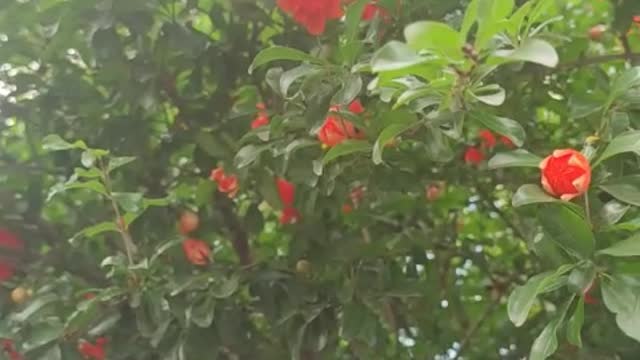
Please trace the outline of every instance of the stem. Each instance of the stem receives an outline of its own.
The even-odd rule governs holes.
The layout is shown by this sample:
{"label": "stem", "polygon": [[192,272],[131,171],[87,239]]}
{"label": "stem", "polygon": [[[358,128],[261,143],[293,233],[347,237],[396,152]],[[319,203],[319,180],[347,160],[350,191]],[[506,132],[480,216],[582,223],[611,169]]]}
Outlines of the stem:
{"label": "stem", "polygon": [[590,206],[589,202],[588,191],[586,191],[584,195],[585,209],[586,217],[588,222],[591,227],[593,227],[591,217]]}
{"label": "stem", "polygon": [[117,203],[112,195],[112,190],[111,181],[108,170],[105,166],[103,161],[99,158],[99,165],[106,192],[116,217],[115,221],[121,235],[124,245],[129,264],[129,265],[133,265],[133,253],[135,253],[136,249],[135,245],[123,219]]}

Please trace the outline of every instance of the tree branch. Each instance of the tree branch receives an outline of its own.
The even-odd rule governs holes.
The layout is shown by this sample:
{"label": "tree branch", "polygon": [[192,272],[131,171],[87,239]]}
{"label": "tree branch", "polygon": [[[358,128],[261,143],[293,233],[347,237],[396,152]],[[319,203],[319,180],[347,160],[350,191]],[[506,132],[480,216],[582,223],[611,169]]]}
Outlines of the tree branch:
{"label": "tree branch", "polygon": [[231,233],[231,241],[234,249],[240,261],[241,265],[245,266],[252,263],[248,238],[248,235],[243,225],[238,218],[233,210],[232,202],[224,195],[216,191],[215,196],[215,203],[218,209],[221,213],[225,224]]}

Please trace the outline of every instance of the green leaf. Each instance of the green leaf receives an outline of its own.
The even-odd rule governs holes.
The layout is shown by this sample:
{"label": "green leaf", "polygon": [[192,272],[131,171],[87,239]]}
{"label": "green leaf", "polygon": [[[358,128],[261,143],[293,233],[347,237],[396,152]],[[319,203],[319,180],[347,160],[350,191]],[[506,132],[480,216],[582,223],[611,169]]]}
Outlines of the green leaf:
{"label": "green leaf", "polygon": [[543,40],[534,38],[527,38],[517,49],[507,50],[499,50],[493,53],[494,55],[512,61],[524,61],[536,63],[552,68],[557,66],[559,60],[557,52],[552,45]]}
{"label": "green leaf", "polygon": [[538,212],[538,218],[547,234],[561,246],[566,250],[582,258],[588,258],[593,254],[595,246],[595,238],[589,226],[583,218],[575,212],[564,206],[560,205],[542,205]]}
{"label": "green leaf", "polygon": [[345,19],[346,28],[345,32],[346,44],[353,42],[357,37],[363,11],[365,7],[371,0],[357,0],[350,5],[347,9],[346,14],[346,21]]}
{"label": "green leaf", "polygon": [[616,317],[616,321],[620,329],[628,336],[639,342],[640,342],[640,326],[637,325],[640,324],[640,296],[636,295],[635,300],[631,303],[631,307],[630,311],[623,313],[618,314]]}
{"label": "green leaf", "polygon": [[215,309],[215,299],[208,296],[196,303],[192,309],[191,320],[196,326],[203,328],[208,328],[212,323],[214,319]]}
{"label": "green leaf", "polygon": [[633,309],[637,295],[633,291],[629,285],[617,276],[612,276],[614,277],[604,279],[601,283],[602,298],[605,305],[610,311],[616,314],[627,314],[633,312]]}
{"label": "green leaf", "polygon": [[109,159],[109,162],[107,171],[110,172],[120,167],[130,163],[136,160],[136,157],[127,156],[125,157],[113,157]]}
{"label": "green leaf", "polygon": [[640,86],[640,67],[632,67],[619,74],[613,81],[611,85],[610,95],[609,100],[611,102],[623,95],[624,95],[634,88]]}
{"label": "green leaf", "polygon": [[28,339],[22,345],[23,351],[27,352],[39,348],[56,340],[63,334],[63,323],[57,318],[52,318],[45,321],[34,323]]}
{"label": "green leaf", "polygon": [[560,276],[571,269],[571,266],[562,266],[554,272],[547,272],[536,275],[532,277],[523,285],[516,287],[510,295],[508,300],[507,309],[509,318],[516,327],[519,327],[525,323],[531,308],[535,302],[538,295],[544,292],[549,291],[556,286],[551,286],[556,283]]}
{"label": "green leaf", "polygon": [[438,22],[426,21],[419,21],[406,26],[404,30],[404,34],[407,44],[413,49],[419,51],[428,50],[456,59],[461,59],[463,56],[462,49],[464,42],[461,34],[446,24]]}
{"label": "green leaf", "polygon": [[306,77],[316,75],[321,73],[321,68],[315,65],[303,64],[283,72],[279,80],[279,90],[282,95],[289,98],[289,94],[288,94],[290,86],[296,82],[296,80]]}
{"label": "green leaf", "polygon": [[111,194],[114,199],[125,211],[133,213],[139,212],[142,206],[143,196],[141,193],[121,192],[116,192]]}
{"label": "green leaf", "polygon": [[234,161],[235,166],[239,169],[248,166],[256,161],[262,152],[269,149],[270,145],[256,145],[250,144],[241,148],[235,156]]}
{"label": "green leaf", "polygon": [[608,255],[618,257],[640,256],[640,232],[624,240],[617,242],[613,245],[605,249],[599,250],[596,254]]}
{"label": "green leaf", "polygon": [[380,164],[383,162],[382,155],[384,151],[386,145],[396,137],[412,128],[416,126],[416,123],[395,123],[386,127],[380,134],[373,147],[372,154],[372,159],[374,164]]}
{"label": "green leaf", "polygon": [[557,330],[561,322],[561,319],[554,319],[547,325],[536,339],[535,339],[530,352],[529,360],[543,360],[547,358],[553,354],[557,350],[558,344],[557,335],[556,337]]}
{"label": "green leaf", "polygon": [[431,160],[439,162],[447,162],[452,160],[455,154],[450,144],[449,139],[444,133],[444,131],[439,127],[430,125],[426,125],[427,132],[424,139],[425,153]]}
{"label": "green leaf", "polygon": [[596,270],[592,263],[587,263],[587,264],[574,268],[569,275],[567,281],[567,285],[568,289],[580,295],[584,293],[592,285],[596,275]]}
{"label": "green leaf", "polygon": [[632,175],[628,176],[620,177],[609,180],[605,183],[600,185],[600,188],[611,195],[618,200],[622,202],[637,206],[640,206],[640,175]]}
{"label": "green leaf", "polygon": [[313,63],[323,63],[320,59],[299,50],[292,48],[280,46],[273,46],[264,49],[257,54],[249,68],[249,74],[251,74],[256,68],[271,62],[280,60],[301,61],[307,61]]}
{"label": "green leaf", "polygon": [[622,204],[616,200],[610,200],[602,206],[599,212],[599,217],[604,225],[613,225],[617,223],[627,212],[631,208],[630,205],[626,205]]}
{"label": "green leaf", "polygon": [[460,31],[463,42],[466,40],[468,33],[472,26],[477,20],[478,8],[478,4],[479,0],[472,0],[466,8],[461,27]]}
{"label": "green leaf", "polygon": [[567,338],[568,342],[578,347],[582,347],[581,331],[584,321],[584,297],[580,296],[573,314],[569,320],[567,324]]}
{"label": "green leaf", "polygon": [[542,158],[523,149],[520,149],[508,152],[504,152],[498,153],[491,158],[488,163],[488,167],[491,169],[505,168],[510,167],[527,167],[538,168]]}
{"label": "green leaf", "polygon": [[61,360],[62,358],[62,353],[58,344],[54,344],[50,346],[43,352],[40,355],[36,360]]}
{"label": "green leaf", "polygon": [[92,180],[85,182],[76,182],[70,183],[65,185],[63,190],[82,189],[86,189],[94,191],[103,195],[107,195],[106,190],[102,183],[96,180]]}
{"label": "green leaf", "polygon": [[337,145],[332,147],[324,156],[322,161],[325,165],[338,158],[347,155],[355,153],[363,153],[371,151],[371,145],[367,141],[361,140],[347,140]]}
{"label": "green leaf", "polygon": [[105,334],[116,326],[122,317],[122,314],[116,312],[110,314],[102,319],[86,333],[92,337],[96,337],[101,336]]}
{"label": "green leaf", "polygon": [[64,140],[58,135],[53,134],[45,137],[42,141],[42,146],[44,150],[49,151],[55,151],[75,149],[82,149],[86,150],[87,148],[86,144],[83,141],[79,140],[73,143],[69,143]]}
{"label": "green leaf", "polygon": [[28,320],[35,314],[48,305],[54,302],[58,301],[58,296],[54,294],[47,294],[40,297],[34,298],[22,311],[13,314],[13,318],[17,323],[23,322]]}
{"label": "green leaf", "polygon": [[594,162],[593,167],[597,166],[601,162],[609,158],[619,154],[629,152],[633,152],[640,155],[640,130],[635,130],[623,133],[613,138],[599,158]]}
{"label": "green leaf", "polygon": [[506,93],[503,88],[496,84],[491,84],[471,91],[472,96],[479,101],[492,106],[499,106],[503,104],[506,98]]}
{"label": "green leaf", "polygon": [[225,278],[219,286],[212,287],[211,294],[215,297],[221,299],[227,298],[234,294],[238,289],[240,284],[238,275],[234,274],[228,278]]}
{"label": "green leaf", "polygon": [[537,185],[531,184],[525,184],[520,187],[513,196],[512,201],[512,206],[517,207],[531,204],[542,203],[556,202],[561,201],[556,198],[549,195],[542,189]]}
{"label": "green leaf", "polygon": [[396,41],[390,41],[375,52],[371,60],[371,69],[374,73],[398,70],[406,69],[416,65],[421,64],[428,60],[417,55],[416,51],[412,49],[402,42]]}
{"label": "green leaf", "polygon": [[526,134],[522,126],[516,121],[506,118],[500,117],[484,112],[474,111],[469,114],[483,125],[499,134],[507,137],[518,147],[522,146],[524,142]]}
{"label": "green leaf", "polygon": [[85,228],[80,231],[73,236],[72,241],[80,237],[85,237],[90,238],[105,232],[119,232],[118,226],[114,222],[110,221],[105,221],[107,222],[102,222]]}

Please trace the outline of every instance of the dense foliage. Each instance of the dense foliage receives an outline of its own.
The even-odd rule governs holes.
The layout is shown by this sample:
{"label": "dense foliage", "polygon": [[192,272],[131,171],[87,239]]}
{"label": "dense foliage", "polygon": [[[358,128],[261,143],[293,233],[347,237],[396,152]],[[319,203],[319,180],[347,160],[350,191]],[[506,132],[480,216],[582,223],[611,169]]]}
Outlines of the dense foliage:
{"label": "dense foliage", "polygon": [[640,158],[640,66],[640,3],[636,0],[105,0],[3,0],[0,11],[0,360],[113,359],[525,359],[637,359],[640,355]]}

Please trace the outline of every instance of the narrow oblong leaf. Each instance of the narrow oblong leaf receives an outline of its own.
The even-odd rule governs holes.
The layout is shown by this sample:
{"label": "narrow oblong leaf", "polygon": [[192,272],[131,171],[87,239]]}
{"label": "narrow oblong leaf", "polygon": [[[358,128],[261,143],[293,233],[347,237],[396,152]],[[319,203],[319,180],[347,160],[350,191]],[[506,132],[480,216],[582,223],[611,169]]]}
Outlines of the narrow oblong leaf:
{"label": "narrow oblong leaf", "polygon": [[618,200],[625,203],[637,206],[640,206],[640,175],[632,175],[615,178],[610,180],[605,183],[600,185],[600,188]]}
{"label": "narrow oblong leaf", "polygon": [[609,247],[598,251],[597,254],[608,255],[617,257],[621,257],[640,256],[640,232],[624,240],[620,241]]}
{"label": "narrow oblong leaf", "polygon": [[250,75],[254,69],[261,66],[274,61],[281,60],[300,61],[298,62],[307,61],[313,63],[322,63],[321,60],[311,55],[299,50],[292,48],[280,46],[272,46],[261,51],[257,54],[249,68]]}
{"label": "narrow oblong leaf", "polygon": [[567,340],[572,344],[578,347],[582,347],[581,331],[584,321],[584,297],[580,296],[573,314],[569,320],[567,324]]}
{"label": "narrow oblong leaf", "polygon": [[519,47],[511,50],[498,50],[493,54],[508,60],[519,61],[524,61],[536,63],[552,68],[557,66],[559,59],[558,55],[554,47],[544,40],[533,38],[528,38]]}
{"label": "narrow oblong leaf", "polygon": [[542,160],[542,158],[523,149],[519,149],[514,151],[498,153],[491,158],[488,163],[488,167],[491,169],[505,168],[510,167],[526,167],[537,168]]}
{"label": "narrow oblong leaf", "polygon": [[347,140],[331,148],[325,155],[322,160],[325,165],[338,158],[344,156],[355,153],[363,153],[371,151],[371,145],[367,141],[359,140]]}
{"label": "narrow oblong leaf", "polygon": [[598,165],[601,162],[609,158],[622,153],[629,152],[633,152],[640,155],[640,130],[633,130],[621,134],[612,139],[611,141],[597,160],[593,164],[594,167]]}
{"label": "narrow oblong leaf", "polygon": [[543,360],[554,354],[558,347],[558,342],[556,333],[560,323],[560,319],[555,319],[550,322],[543,330],[537,338],[535,339],[530,352],[529,360]]}

